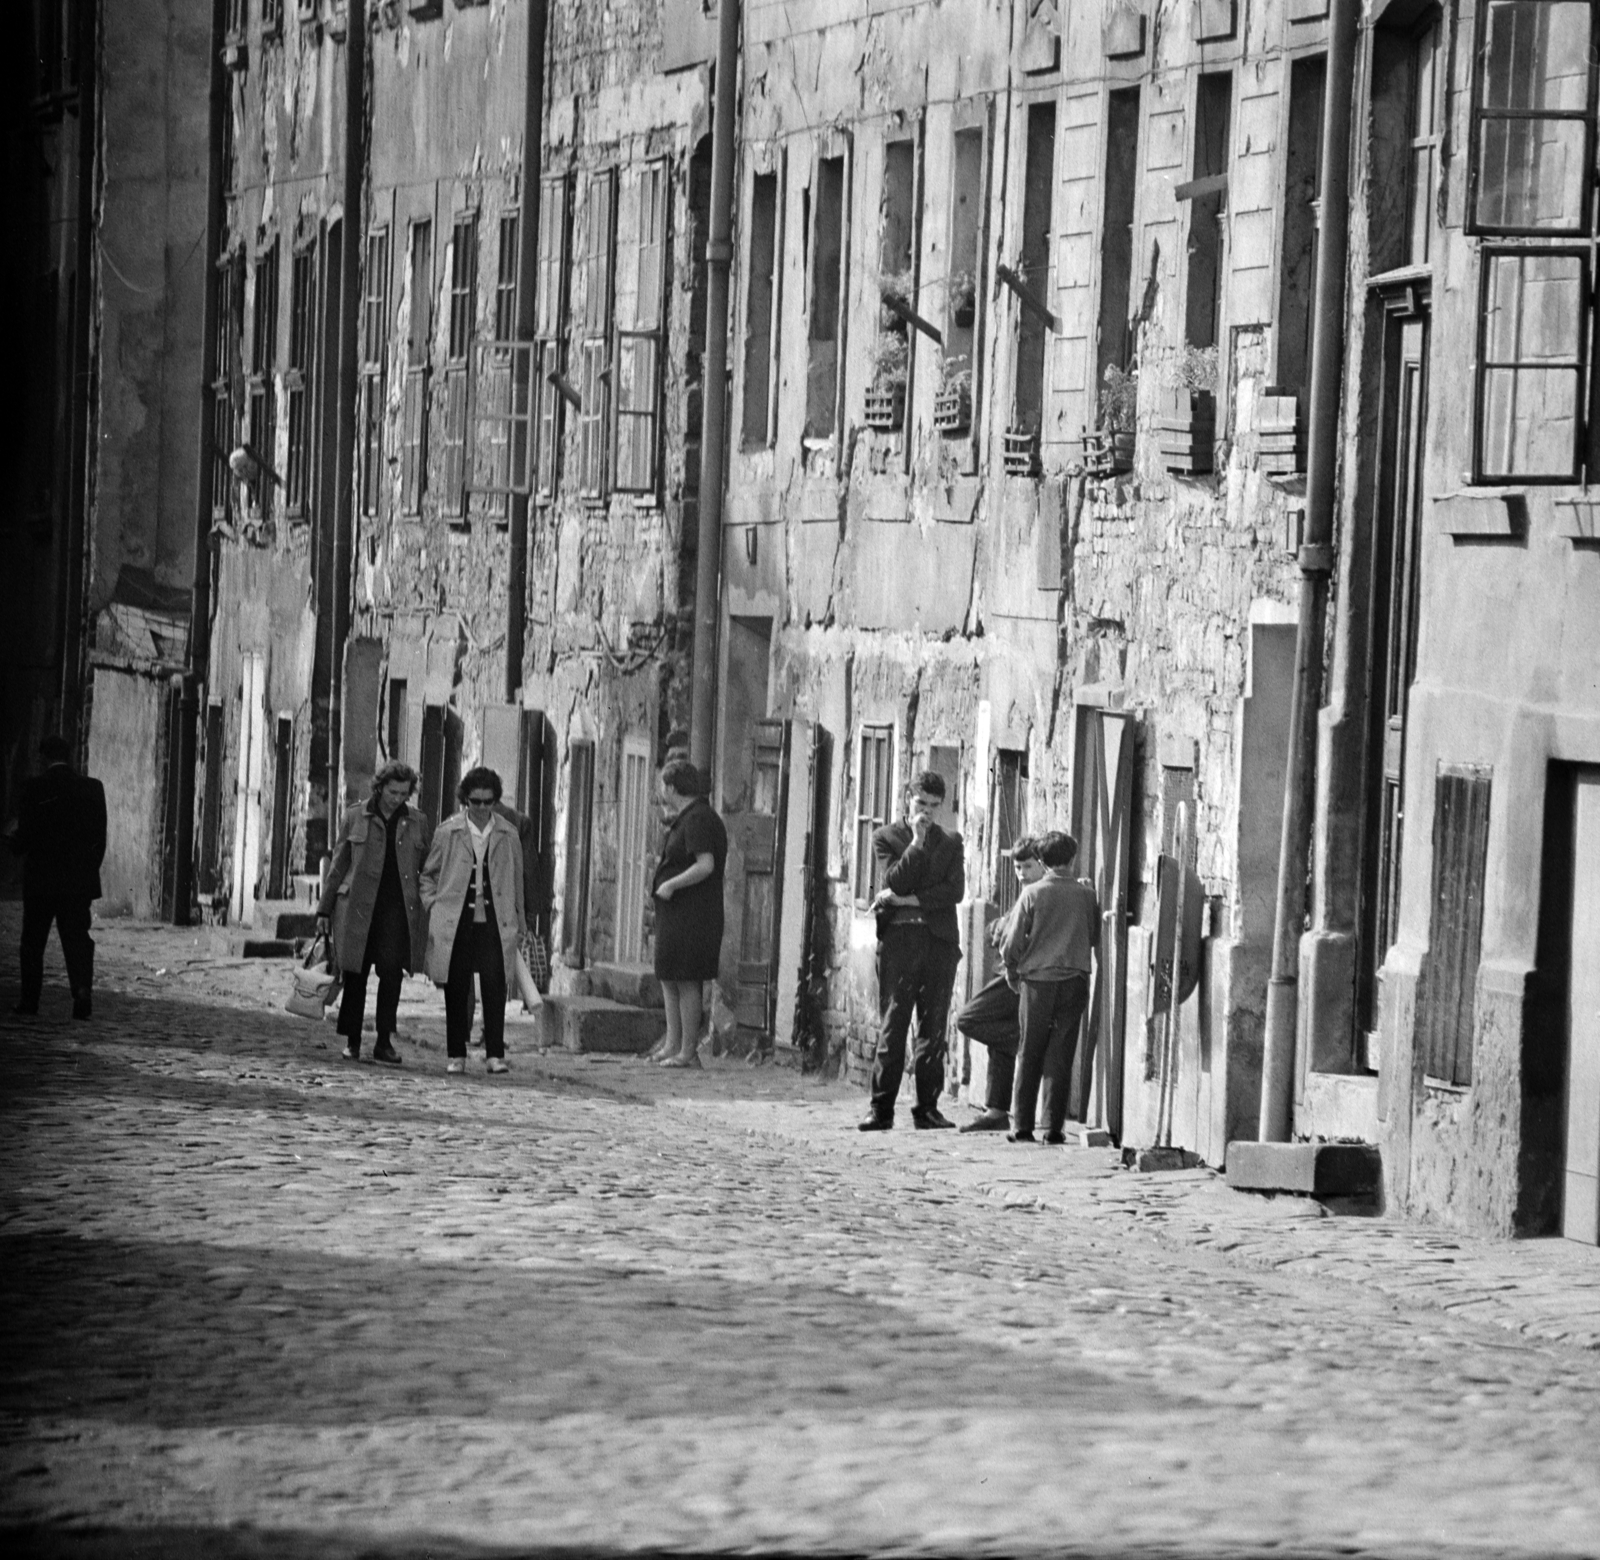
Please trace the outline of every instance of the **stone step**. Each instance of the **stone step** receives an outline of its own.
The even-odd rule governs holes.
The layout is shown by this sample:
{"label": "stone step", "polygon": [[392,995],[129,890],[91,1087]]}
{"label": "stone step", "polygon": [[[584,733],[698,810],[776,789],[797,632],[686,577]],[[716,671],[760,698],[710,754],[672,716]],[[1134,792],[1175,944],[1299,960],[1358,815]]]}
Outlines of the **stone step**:
{"label": "stone step", "polygon": [[1237,1141],[1227,1144],[1226,1179],[1229,1186],[1241,1190],[1294,1193],[1316,1197],[1375,1197],[1382,1183],[1381,1151],[1374,1145],[1362,1143],[1279,1143]]}
{"label": "stone step", "polygon": [[581,970],[571,972],[569,991],[573,995],[591,996],[634,1007],[664,1009],[664,1001],[660,983],[650,965],[592,964]]}
{"label": "stone step", "polygon": [[540,1010],[540,1038],[545,1046],[575,1052],[641,1053],[650,1049],[663,1034],[663,1016],[660,1010],[616,1002],[604,997],[584,995],[547,996]]}

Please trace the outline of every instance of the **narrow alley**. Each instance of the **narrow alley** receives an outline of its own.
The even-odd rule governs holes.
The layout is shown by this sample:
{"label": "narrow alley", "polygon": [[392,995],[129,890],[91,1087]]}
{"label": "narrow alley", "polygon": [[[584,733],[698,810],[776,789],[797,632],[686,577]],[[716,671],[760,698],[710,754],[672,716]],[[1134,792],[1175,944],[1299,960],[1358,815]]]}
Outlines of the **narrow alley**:
{"label": "narrow alley", "polygon": [[[279,1011],[287,964],[212,957],[194,932],[124,923],[102,927],[95,1019],[74,1025],[57,984],[38,1018],[0,1024],[3,1386],[0,1521],[7,1553],[71,1556],[373,1556],[687,1551],[1129,1555],[1584,1555],[1600,1549],[1600,1271],[1593,1248],[1556,1240],[1508,1243],[1228,1189],[1210,1169],[1156,1176],[1120,1169],[1115,1149],[1027,1147],[946,1132],[858,1136],[856,1089],[717,1057],[700,1073],[663,1074],[634,1060],[537,1051],[530,1024],[512,1023],[510,1077],[444,1077],[443,1024],[428,987],[407,989],[399,1071],[343,1064],[331,1031]],[[14,907],[5,906],[0,1003],[15,997]]]}

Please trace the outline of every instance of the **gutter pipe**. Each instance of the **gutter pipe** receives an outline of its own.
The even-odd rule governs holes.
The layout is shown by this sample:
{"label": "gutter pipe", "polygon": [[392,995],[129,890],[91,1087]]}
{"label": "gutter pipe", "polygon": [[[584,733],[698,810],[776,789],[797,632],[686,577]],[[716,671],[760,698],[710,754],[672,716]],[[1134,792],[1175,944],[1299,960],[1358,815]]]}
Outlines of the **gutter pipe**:
{"label": "gutter pipe", "polygon": [[211,475],[215,464],[212,371],[220,322],[218,254],[223,221],[223,114],[231,110],[227,72],[221,58],[227,29],[228,0],[213,0],[208,99],[208,171],[204,258],[206,278],[203,296],[201,390],[190,612],[186,667],[181,683],[177,795],[174,824],[173,925],[192,925],[194,913],[196,775],[201,696],[208,674],[212,555],[212,508]]}
{"label": "gutter pipe", "polygon": [[714,758],[717,691],[717,652],[720,609],[719,597],[727,412],[727,348],[729,329],[729,280],[733,255],[732,218],[740,15],[738,0],[720,0],[715,92],[711,205],[707,255],[708,277],[705,345],[702,363],[703,418],[700,472],[690,734],[690,760],[709,777]]}
{"label": "gutter pipe", "polygon": [[1345,325],[1345,289],[1348,258],[1350,150],[1359,0],[1332,0],[1320,169],[1321,222],[1314,291],[1315,329],[1308,412],[1307,500],[1305,529],[1297,560],[1301,574],[1294,677],[1277,886],[1271,973],[1267,993],[1259,1135],[1262,1141],[1287,1142],[1291,1137],[1299,1008],[1299,947],[1304,928],[1317,761],[1317,725],[1322,696],[1327,601],[1334,556],[1333,542]]}

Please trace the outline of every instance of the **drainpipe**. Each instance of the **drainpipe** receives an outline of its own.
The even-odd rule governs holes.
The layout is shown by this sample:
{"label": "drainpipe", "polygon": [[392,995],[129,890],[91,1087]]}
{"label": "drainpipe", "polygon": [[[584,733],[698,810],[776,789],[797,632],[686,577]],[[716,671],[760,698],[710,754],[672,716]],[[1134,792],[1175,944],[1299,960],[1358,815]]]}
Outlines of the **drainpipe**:
{"label": "drainpipe", "polygon": [[702,374],[703,408],[690,741],[690,760],[709,776],[714,758],[717,687],[717,646],[720,609],[719,592],[727,412],[727,354],[730,268],[733,256],[732,219],[740,8],[737,0],[720,0],[714,112],[711,208],[708,243],[707,321]]}
{"label": "drainpipe", "polygon": [[201,693],[208,676],[212,540],[213,400],[210,384],[219,327],[219,276],[217,264],[224,215],[223,115],[231,110],[228,74],[222,60],[228,15],[228,0],[213,0],[209,79],[207,208],[203,255],[206,272],[203,301],[199,450],[195,499],[190,621],[185,672],[181,684],[177,806],[175,816],[173,923],[179,926],[191,925],[194,895],[195,797]]}
{"label": "drainpipe", "polygon": [[1320,175],[1321,226],[1315,279],[1313,356],[1307,422],[1307,499],[1305,529],[1297,557],[1301,575],[1289,746],[1280,847],[1271,973],[1267,995],[1259,1135],[1262,1141],[1288,1142],[1291,1133],[1296,1063],[1299,946],[1304,927],[1316,773],[1318,716],[1322,698],[1326,608],[1333,561],[1333,525],[1339,443],[1348,244],[1350,143],[1359,0],[1332,0]]}
{"label": "drainpipe", "polygon": [[345,153],[341,231],[342,250],[338,396],[334,482],[334,519],[328,715],[327,848],[332,850],[343,808],[341,784],[343,659],[349,630],[359,341],[360,281],[364,227],[362,175],[365,157],[365,41],[367,6],[353,2],[347,5]]}
{"label": "drainpipe", "polygon": [[85,659],[84,598],[92,563],[88,532],[88,507],[97,370],[91,358],[91,323],[95,299],[94,264],[99,167],[98,132],[99,7],[91,0],[84,0],[78,11],[77,162],[74,331],[70,351],[70,480],[65,543],[61,554],[63,586],[60,623],[59,729],[81,759],[85,734],[80,730]]}
{"label": "drainpipe", "polygon": [[[548,10],[546,0],[532,0],[529,4],[522,185],[522,229],[519,249],[516,340],[529,343],[535,337],[537,314],[537,263],[541,197],[543,92],[545,69]],[[511,496],[508,570],[505,681],[505,701],[511,704],[520,703],[525,652],[530,494],[522,491]],[[530,393],[537,402],[537,385],[530,385]]]}

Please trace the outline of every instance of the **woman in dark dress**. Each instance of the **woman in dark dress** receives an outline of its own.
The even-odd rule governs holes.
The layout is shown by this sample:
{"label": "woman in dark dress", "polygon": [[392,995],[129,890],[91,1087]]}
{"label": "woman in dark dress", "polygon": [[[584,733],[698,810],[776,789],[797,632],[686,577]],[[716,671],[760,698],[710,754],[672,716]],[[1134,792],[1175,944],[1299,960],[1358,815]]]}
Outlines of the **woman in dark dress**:
{"label": "woman in dark dress", "polygon": [[727,847],[726,829],[706,798],[706,781],[695,765],[680,759],[668,763],[661,773],[660,801],[668,825],[653,883],[655,906],[655,972],[663,987],[667,1031],[661,1065],[670,1068],[698,1068],[704,982],[716,979],[723,933],[723,881]]}

